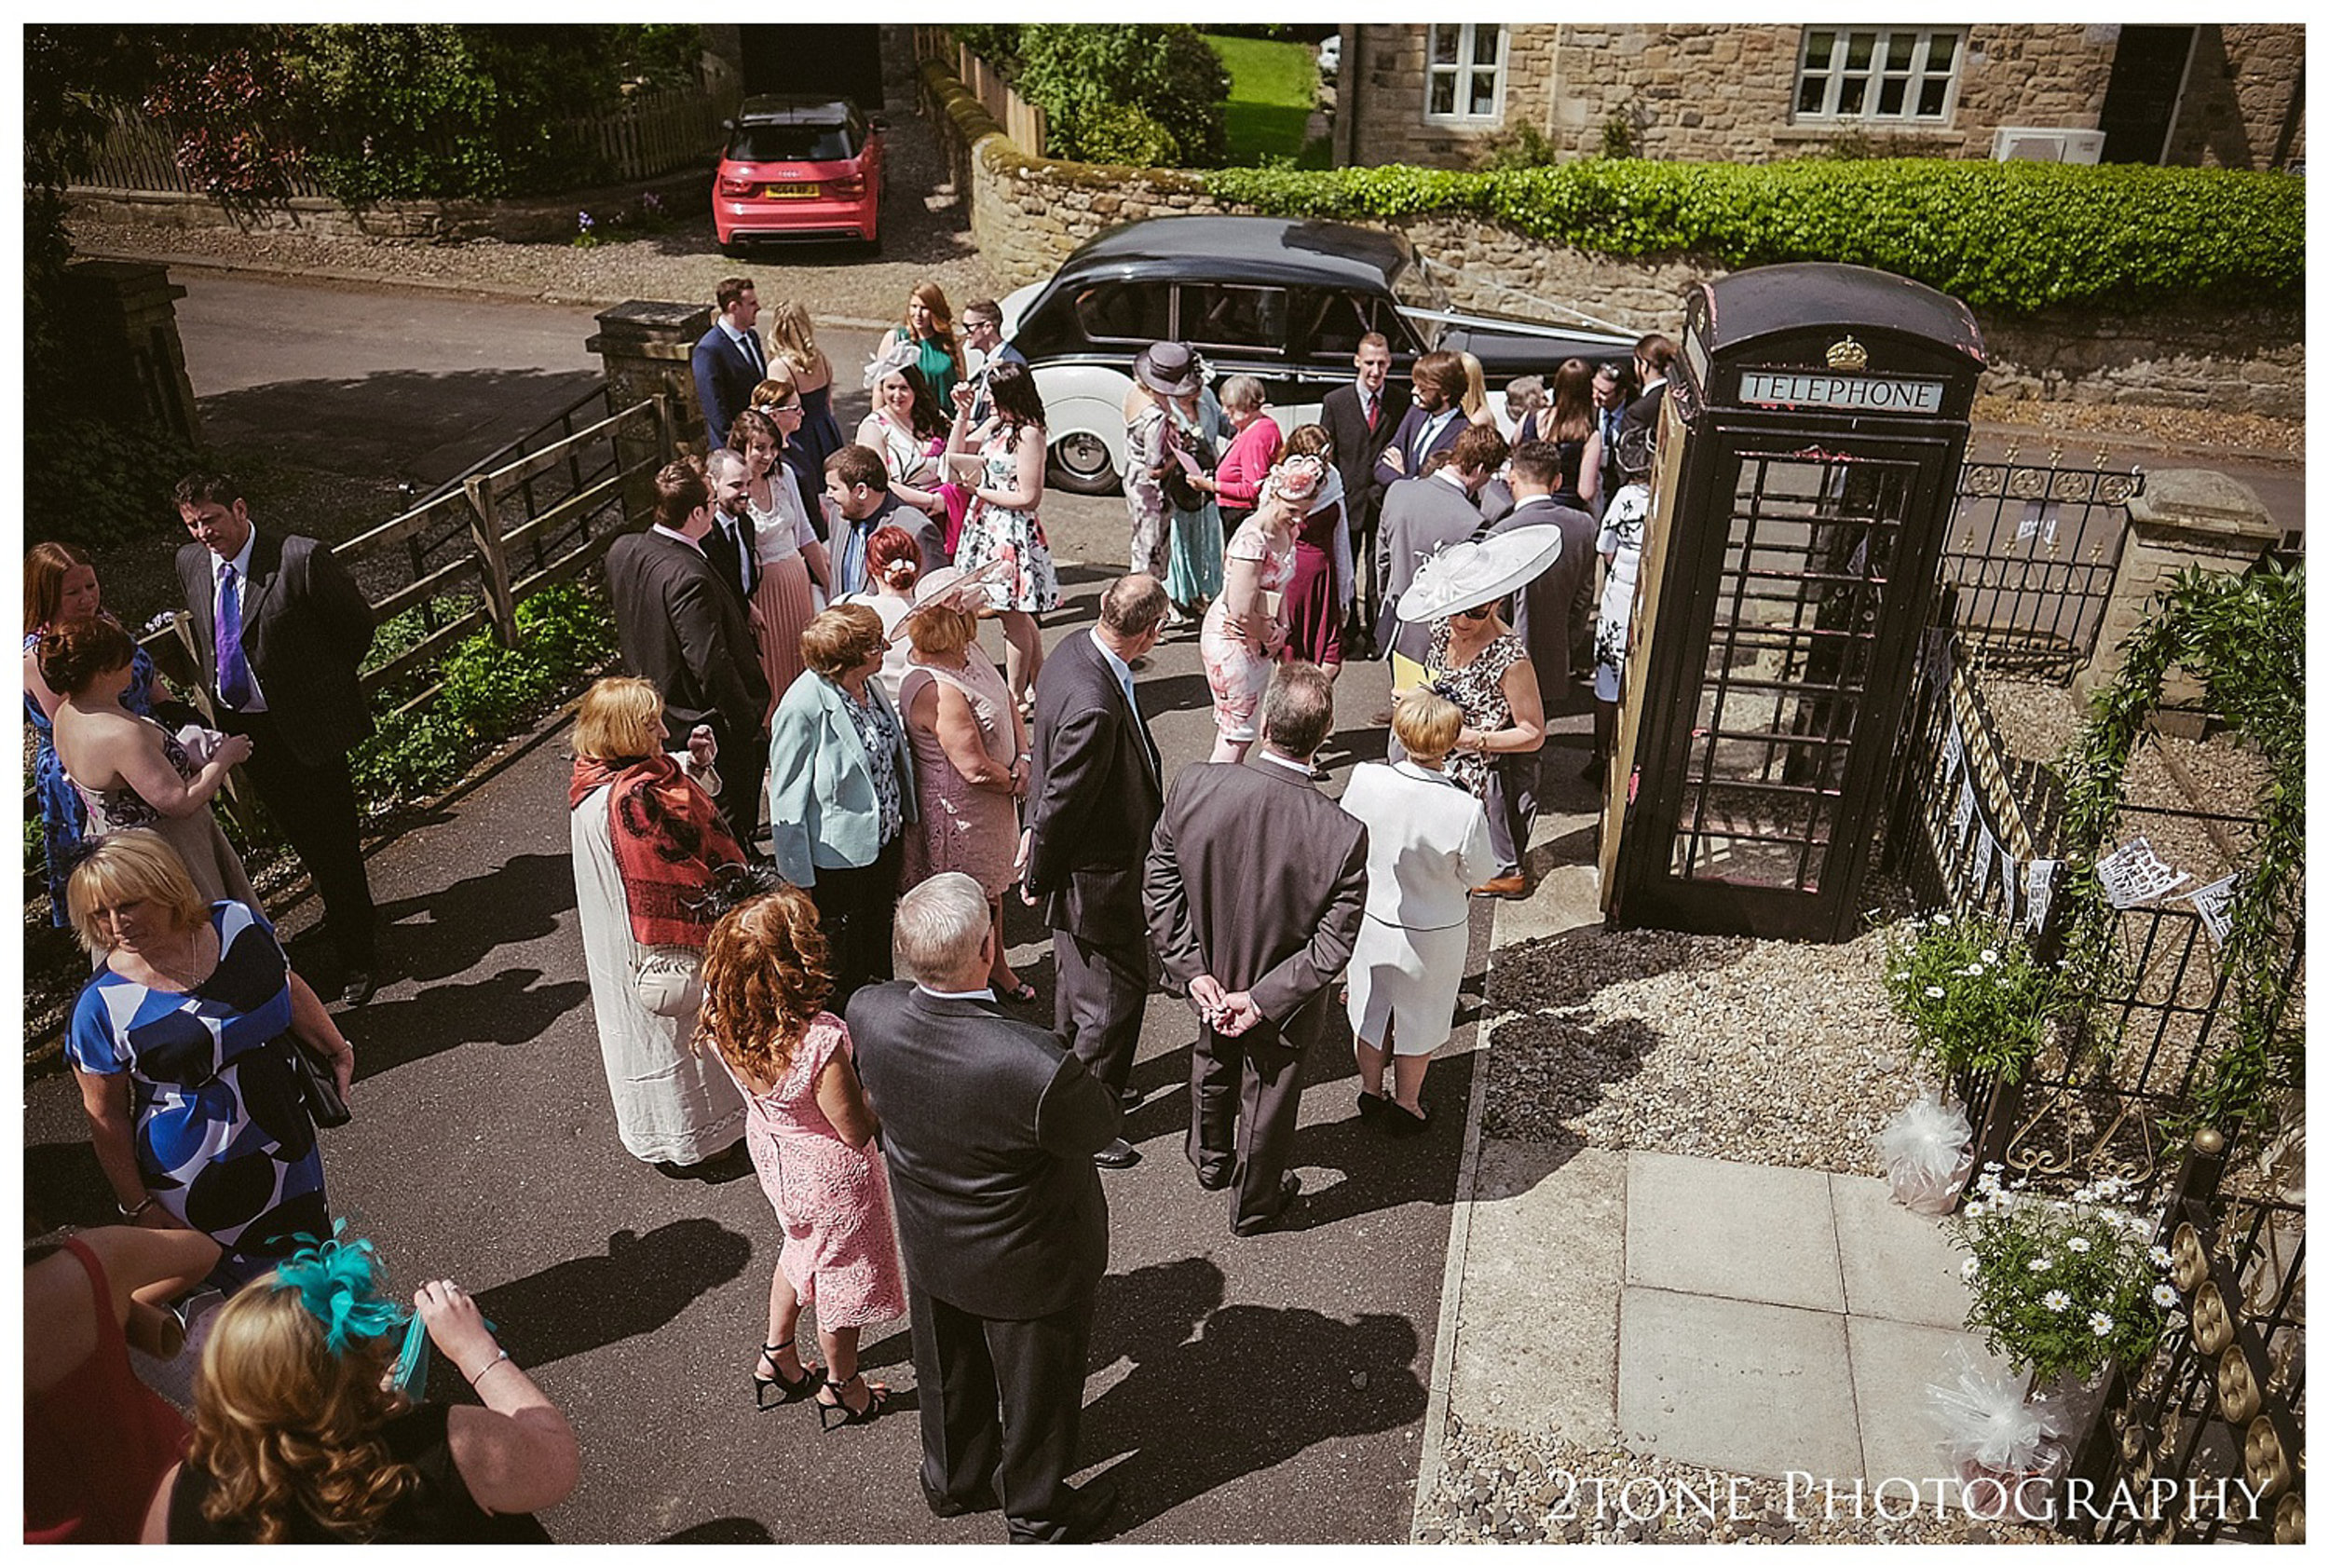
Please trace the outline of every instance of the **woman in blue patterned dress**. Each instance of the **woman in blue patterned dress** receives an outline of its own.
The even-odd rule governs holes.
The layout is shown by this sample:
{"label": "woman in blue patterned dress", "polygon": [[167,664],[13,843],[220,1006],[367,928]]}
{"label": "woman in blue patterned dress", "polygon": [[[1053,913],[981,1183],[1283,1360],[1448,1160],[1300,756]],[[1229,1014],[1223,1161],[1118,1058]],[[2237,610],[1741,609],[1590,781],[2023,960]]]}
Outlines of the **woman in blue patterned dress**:
{"label": "woman in blue patterned dress", "polygon": [[75,930],[91,953],[104,961],[74,1006],[66,1045],[90,1124],[94,1152],[124,1219],[142,1225],[201,1229],[225,1249],[210,1279],[230,1290],[271,1268],[308,1238],[330,1234],[322,1165],[312,1122],[299,1093],[288,1052],[304,1047],[326,1059],[344,1097],[352,1078],[354,1054],[312,989],[292,971],[269,924],[256,909],[233,900],[204,906],[176,852],[155,833],[134,830],[108,836],[84,857],[67,881]]}
{"label": "woman in blue patterned dress", "polygon": [[995,413],[974,431],[970,429],[970,398],[959,396],[947,450],[950,457],[974,453],[981,462],[953,562],[966,574],[1000,559],[1013,565],[1012,581],[990,589],[990,602],[999,612],[1006,643],[1006,676],[1011,698],[1024,715],[1031,712],[1031,691],[1044,657],[1036,617],[1056,607],[1060,595],[1057,573],[1038,512],[1042,496],[1047,448],[1043,406],[1031,372],[1022,363],[998,363],[987,384]]}
{"label": "woman in blue patterned dress", "polygon": [[[64,697],[48,687],[40,675],[35,651],[41,636],[53,626],[74,619],[103,616],[99,583],[92,563],[77,550],[57,541],[35,544],[26,555],[24,651],[24,689],[27,720],[37,733],[38,744],[33,772],[43,822],[44,849],[53,925],[70,924],[64,893],[65,877],[86,834],[87,813],[81,798],[64,772],[54,747],[53,718]],[[129,683],[121,695],[121,705],[135,716],[150,716],[154,702],[171,696],[143,648],[134,651]]]}

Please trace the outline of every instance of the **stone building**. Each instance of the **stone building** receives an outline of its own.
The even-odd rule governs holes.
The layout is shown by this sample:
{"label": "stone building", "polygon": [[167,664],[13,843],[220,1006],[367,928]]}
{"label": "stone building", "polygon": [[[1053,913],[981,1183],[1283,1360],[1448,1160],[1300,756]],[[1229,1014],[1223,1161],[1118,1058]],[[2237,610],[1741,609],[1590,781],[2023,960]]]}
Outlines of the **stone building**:
{"label": "stone building", "polygon": [[1824,153],[1988,158],[2000,155],[2283,170],[2303,161],[2303,26],[2268,23],[2172,26],[2066,23],[1835,26],[1753,24],[1610,25],[1493,23],[1344,24],[1333,142],[1337,164],[1465,167],[1524,137],[1563,158],[1603,154],[1680,160],[1760,161]]}

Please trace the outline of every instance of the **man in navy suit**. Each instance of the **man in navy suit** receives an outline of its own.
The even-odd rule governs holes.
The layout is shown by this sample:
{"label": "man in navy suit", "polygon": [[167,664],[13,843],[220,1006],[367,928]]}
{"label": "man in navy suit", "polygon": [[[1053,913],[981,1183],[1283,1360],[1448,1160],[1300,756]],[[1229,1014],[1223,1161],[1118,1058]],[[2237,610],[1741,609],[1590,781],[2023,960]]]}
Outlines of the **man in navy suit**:
{"label": "man in navy suit", "polygon": [[766,358],[754,328],[758,309],[754,282],[748,278],[733,277],[722,280],[715,288],[717,313],[713,328],[697,342],[691,356],[691,366],[708,437],[707,453],[724,446],[735,417],[750,405],[750,393],[766,375]]}
{"label": "man in navy suit", "polygon": [[1422,476],[1427,458],[1451,445],[1468,425],[1459,402],[1468,380],[1460,356],[1450,350],[1433,350],[1419,357],[1411,367],[1412,405],[1402,417],[1393,438],[1377,462],[1374,477],[1378,484],[1386,489],[1400,479]]}

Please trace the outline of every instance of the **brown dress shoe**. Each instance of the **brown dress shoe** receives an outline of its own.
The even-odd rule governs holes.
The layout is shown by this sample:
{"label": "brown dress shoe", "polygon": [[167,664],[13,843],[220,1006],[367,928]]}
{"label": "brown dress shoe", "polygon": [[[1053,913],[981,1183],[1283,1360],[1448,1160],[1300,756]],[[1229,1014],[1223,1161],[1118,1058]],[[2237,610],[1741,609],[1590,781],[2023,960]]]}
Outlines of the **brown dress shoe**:
{"label": "brown dress shoe", "polygon": [[1526,874],[1513,874],[1493,879],[1471,889],[1472,895],[1499,897],[1508,899],[1526,899],[1532,891]]}

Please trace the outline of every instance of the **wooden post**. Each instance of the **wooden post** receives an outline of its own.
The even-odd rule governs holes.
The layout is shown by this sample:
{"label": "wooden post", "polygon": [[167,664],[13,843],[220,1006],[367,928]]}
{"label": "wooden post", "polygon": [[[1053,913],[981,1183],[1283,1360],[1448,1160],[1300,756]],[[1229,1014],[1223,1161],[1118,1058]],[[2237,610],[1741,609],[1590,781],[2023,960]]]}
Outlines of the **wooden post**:
{"label": "wooden post", "polygon": [[473,512],[470,526],[495,635],[506,647],[516,647],[517,639],[511,582],[498,522],[497,506],[489,474],[470,478],[465,485]]}

